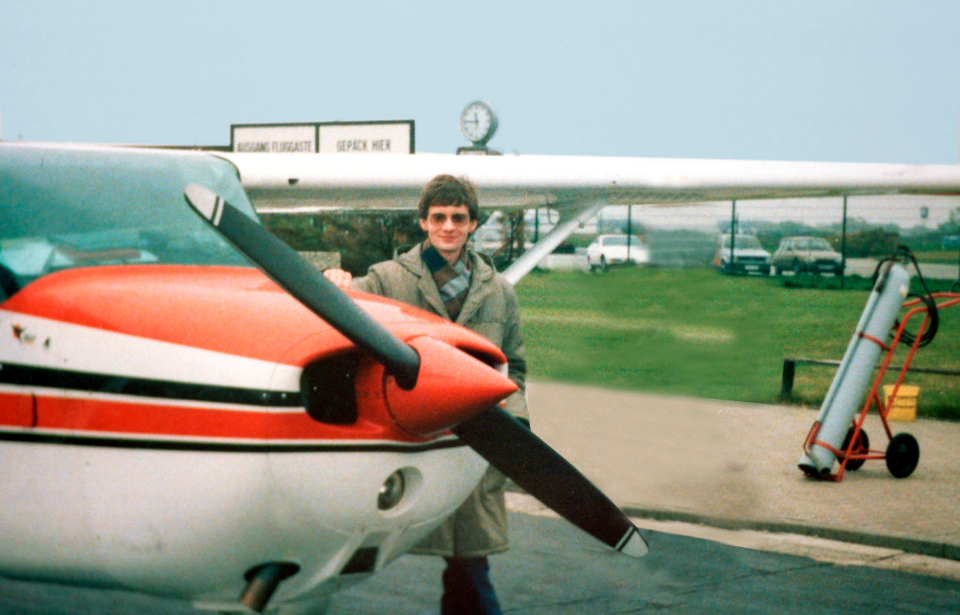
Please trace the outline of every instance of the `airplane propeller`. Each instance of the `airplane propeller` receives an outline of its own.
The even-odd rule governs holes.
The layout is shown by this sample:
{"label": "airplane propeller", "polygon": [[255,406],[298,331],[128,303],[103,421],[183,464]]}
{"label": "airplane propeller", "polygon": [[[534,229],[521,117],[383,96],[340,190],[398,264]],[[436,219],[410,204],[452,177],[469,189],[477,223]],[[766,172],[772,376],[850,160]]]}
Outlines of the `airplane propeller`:
{"label": "airplane propeller", "polygon": [[[510,479],[564,518],[612,548],[633,557],[641,557],[647,553],[647,544],[631,521],[598,489],[571,464],[523,425],[499,407],[495,406],[449,427],[459,438]],[[185,189],[184,196],[193,209],[275,281],[305,306],[379,361],[402,389],[409,392],[417,386],[421,365],[419,354],[366,313],[349,297],[281,240],[205,187],[192,184]]]}
{"label": "airplane propeller", "polygon": [[420,366],[420,359],[416,351],[393,335],[302,258],[290,247],[207,188],[191,183],[184,191],[185,199],[202,217],[213,225],[220,233],[296,299],[327,322],[356,345],[372,354],[396,380],[401,389],[410,390],[416,385]]}

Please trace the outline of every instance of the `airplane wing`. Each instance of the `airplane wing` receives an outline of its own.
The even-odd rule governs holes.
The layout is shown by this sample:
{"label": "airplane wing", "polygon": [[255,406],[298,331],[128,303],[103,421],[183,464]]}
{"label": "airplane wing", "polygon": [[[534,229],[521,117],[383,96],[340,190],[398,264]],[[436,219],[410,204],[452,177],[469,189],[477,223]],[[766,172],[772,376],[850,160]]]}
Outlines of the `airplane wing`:
{"label": "airplane wing", "polygon": [[416,154],[408,156],[287,154],[224,154],[219,154],[236,164],[244,187],[258,211],[265,213],[304,213],[343,208],[414,209],[423,186],[440,172],[467,177],[476,185],[482,207],[501,208],[559,207],[574,203],[599,202],[606,204],[672,204],[737,199],[762,199],[882,194],[960,195],[960,166],[666,159],[520,155],[490,156],[459,156],[443,154]]}
{"label": "airplane wing", "polygon": [[521,155],[489,156],[460,156],[445,154],[415,154],[410,156],[223,153],[239,170],[241,182],[259,213],[314,213],[326,210],[361,209],[415,209],[422,186],[439,173],[468,177],[477,187],[481,207],[502,209],[549,207],[559,210],[563,216],[558,227],[504,274],[514,284],[573,231],[577,223],[606,205],[693,204],[705,201],[901,194],[960,196],[960,166],[667,159]]}

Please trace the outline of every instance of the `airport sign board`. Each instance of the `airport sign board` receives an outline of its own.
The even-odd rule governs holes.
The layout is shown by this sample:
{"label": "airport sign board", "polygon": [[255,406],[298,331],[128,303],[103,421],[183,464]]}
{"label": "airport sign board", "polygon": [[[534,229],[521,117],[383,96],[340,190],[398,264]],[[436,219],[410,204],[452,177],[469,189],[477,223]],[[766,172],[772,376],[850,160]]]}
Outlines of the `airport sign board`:
{"label": "airport sign board", "polygon": [[352,154],[359,153],[392,154],[410,154],[415,152],[413,120],[397,121],[347,122],[328,122],[281,124],[253,124],[231,125],[231,151],[235,152]]}
{"label": "airport sign board", "polygon": [[231,126],[231,151],[238,152],[269,153],[287,153],[316,152],[317,136],[316,126],[310,124],[294,124],[288,125]]}

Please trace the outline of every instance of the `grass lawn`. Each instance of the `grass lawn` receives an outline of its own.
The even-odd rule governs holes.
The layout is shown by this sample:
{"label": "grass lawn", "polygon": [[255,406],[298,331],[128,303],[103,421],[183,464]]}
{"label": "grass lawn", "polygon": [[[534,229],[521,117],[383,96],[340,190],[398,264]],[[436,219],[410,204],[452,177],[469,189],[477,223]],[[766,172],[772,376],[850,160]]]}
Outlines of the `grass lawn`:
{"label": "grass lawn", "polygon": [[[862,290],[838,290],[768,278],[722,276],[709,269],[629,268],[598,275],[575,272],[533,272],[518,285],[530,377],[671,394],[762,403],[774,402],[780,391],[782,363],[785,356],[841,360],[867,300],[869,282],[846,284]],[[960,377],[908,374],[905,383],[921,387],[917,414],[960,420]],[[913,366],[960,370],[960,305],[941,312],[939,333],[932,343],[918,352]],[[795,403],[818,408],[834,376],[834,367],[798,365],[794,387]],[[898,350],[894,364],[902,364],[905,353]]]}
{"label": "grass lawn", "polygon": [[926,251],[913,252],[919,262],[924,262],[948,264],[957,264],[960,259],[956,250],[930,250]]}

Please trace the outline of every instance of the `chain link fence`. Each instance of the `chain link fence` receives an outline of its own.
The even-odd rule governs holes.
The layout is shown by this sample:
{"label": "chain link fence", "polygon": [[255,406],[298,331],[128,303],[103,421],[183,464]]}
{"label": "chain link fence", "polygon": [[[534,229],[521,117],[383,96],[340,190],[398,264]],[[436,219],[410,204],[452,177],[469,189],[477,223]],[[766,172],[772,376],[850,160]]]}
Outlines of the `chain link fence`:
{"label": "chain link fence", "polygon": [[608,207],[598,216],[596,232],[626,232],[628,216],[634,233],[647,242],[653,266],[718,266],[718,237],[734,230],[737,235],[753,235],[770,255],[770,273],[793,275],[804,273],[826,273],[828,268],[785,267],[774,269],[777,252],[791,237],[821,238],[844,259],[844,275],[871,277],[879,260],[889,255],[899,246],[906,246],[919,261],[924,278],[960,281],[960,199],[953,197],[862,196],[864,197],[720,202],[663,207],[653,206]]}

